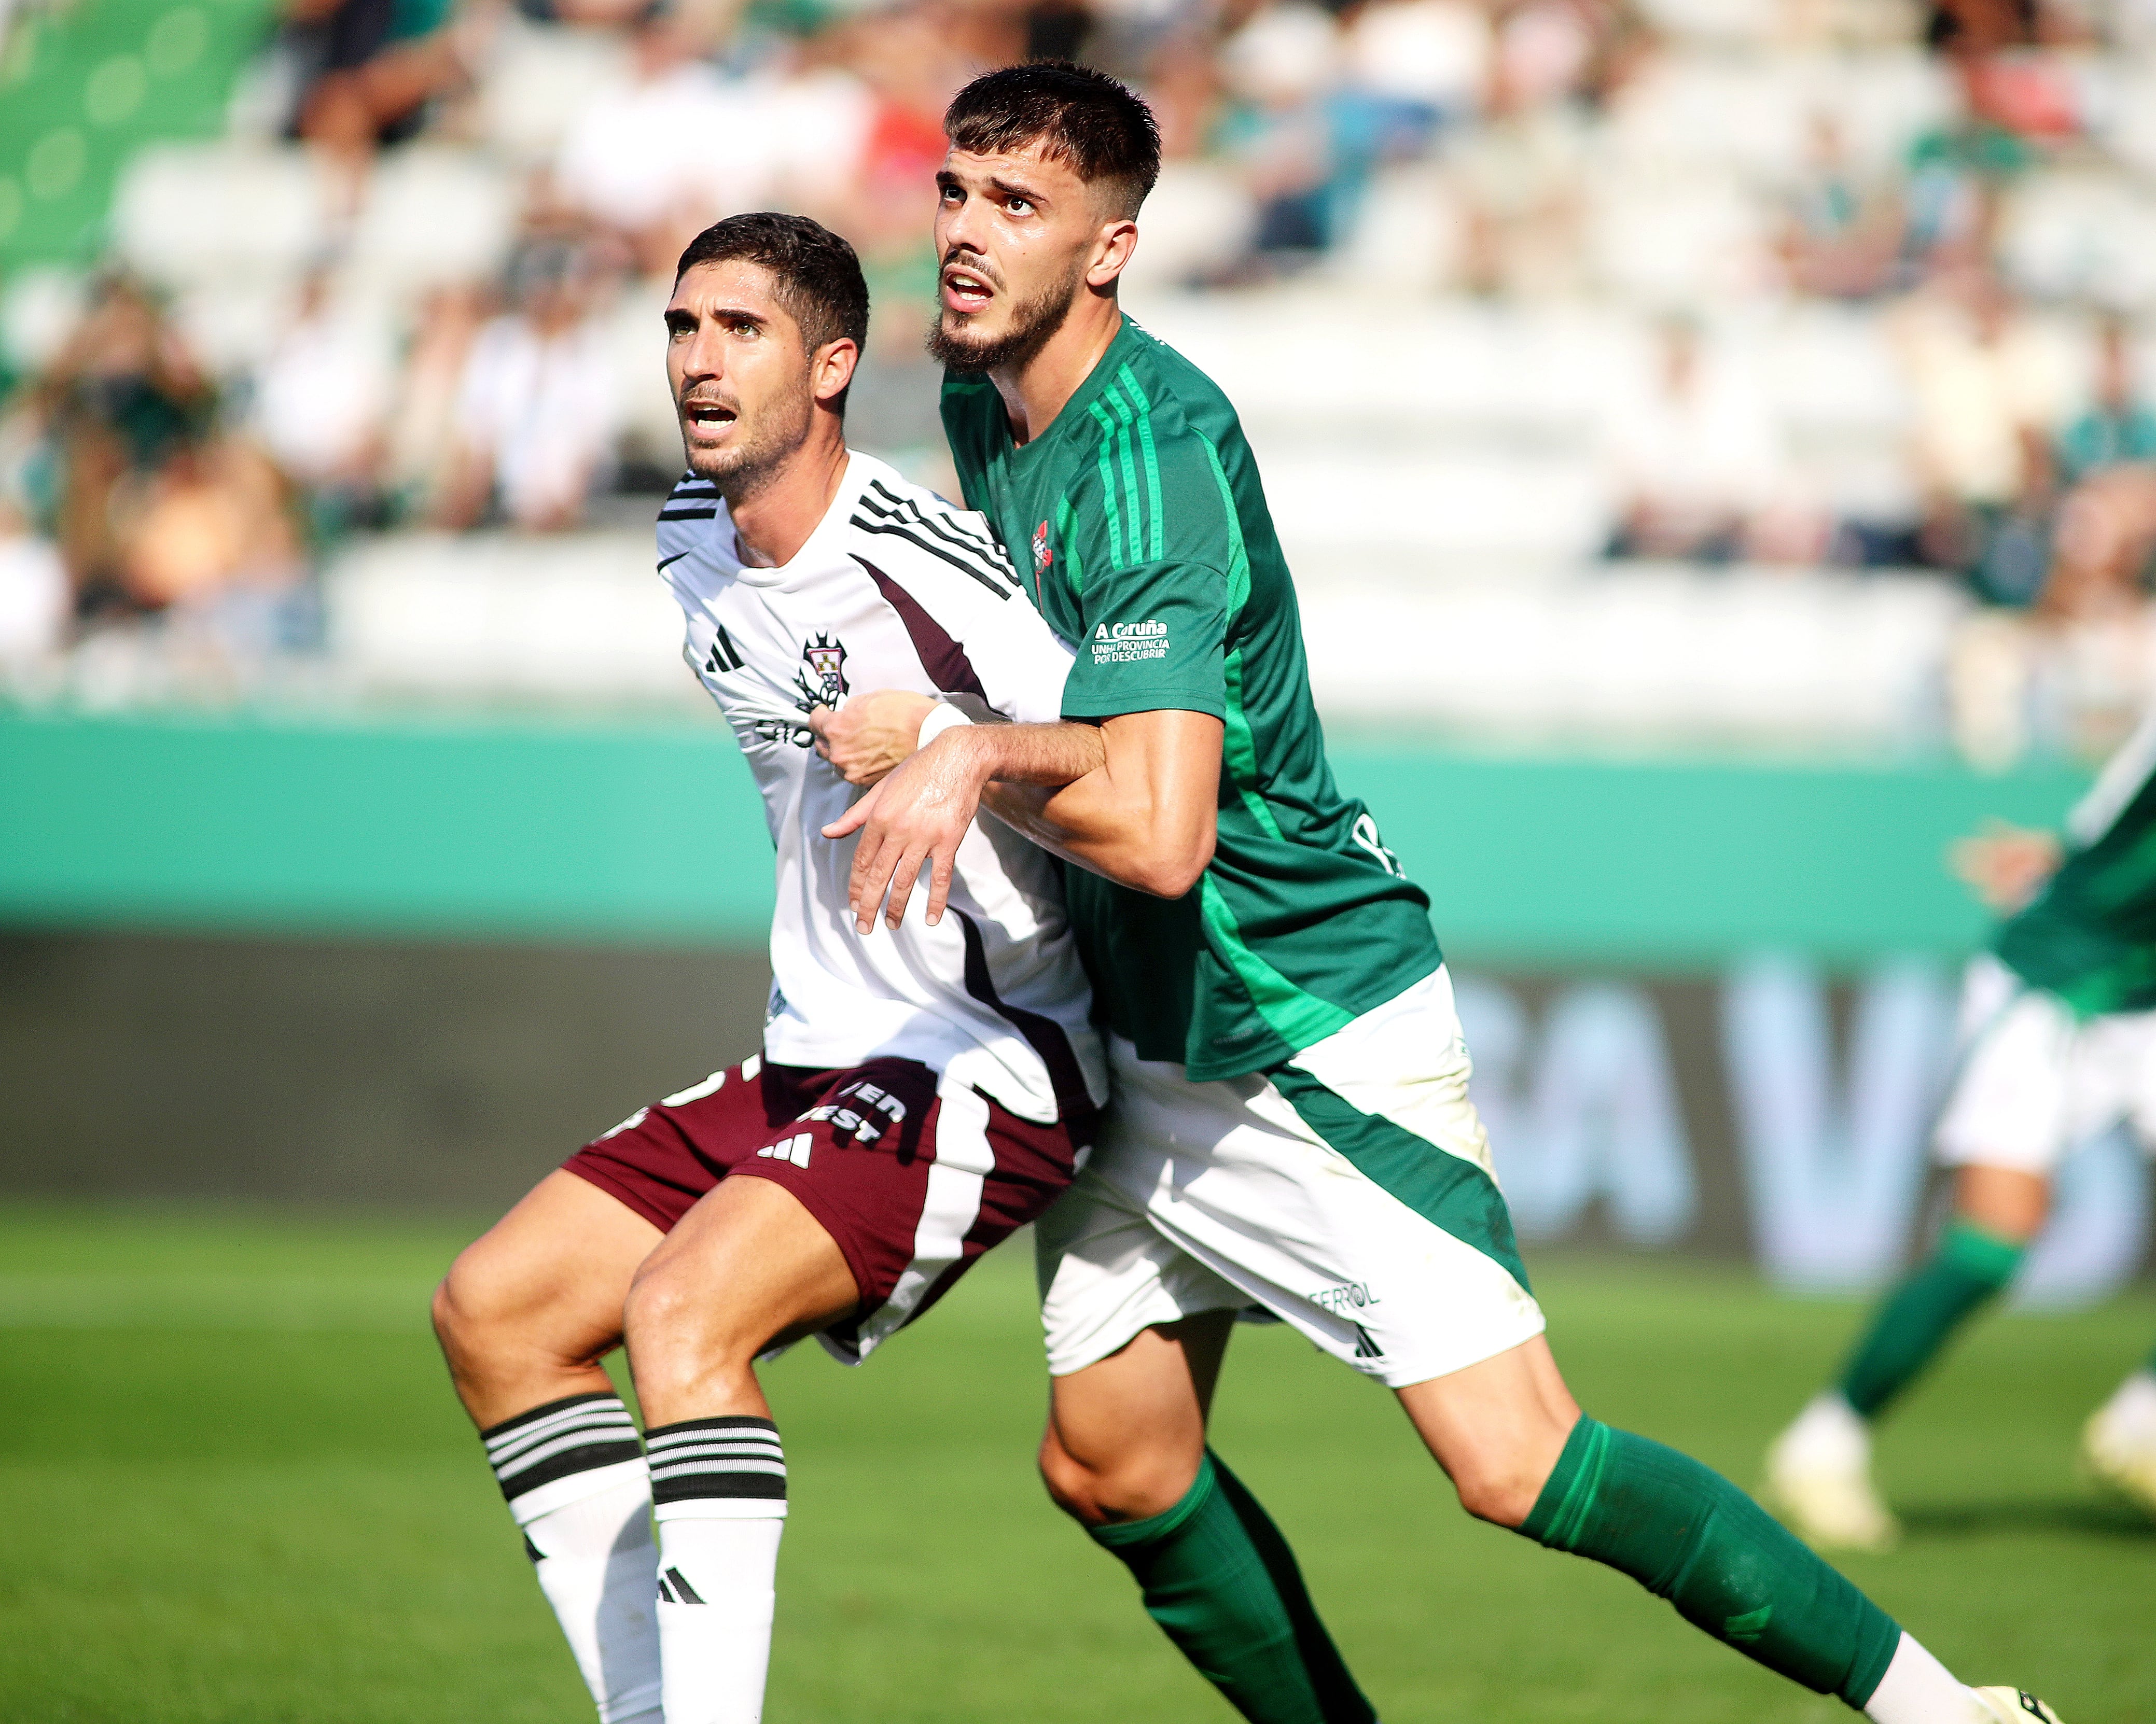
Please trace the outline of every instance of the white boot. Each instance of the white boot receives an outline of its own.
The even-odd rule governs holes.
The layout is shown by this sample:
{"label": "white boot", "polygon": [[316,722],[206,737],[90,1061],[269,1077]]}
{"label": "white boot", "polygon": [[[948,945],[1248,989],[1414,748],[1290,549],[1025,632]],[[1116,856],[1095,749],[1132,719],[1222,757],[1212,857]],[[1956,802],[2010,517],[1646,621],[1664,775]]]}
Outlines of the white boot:
{"label": "white boot", "polygon": [[2058,1716],[2047,1704],[2027,1692],[2010,1687],[1996,1686],[1974,1689],[1973,1692],[1984,1702],[1998,1724],[2030,1724],[2032,1720],[2040,1724],[2061,1724]]}
{"label": "white boot", "polygon": [[2131,1374],[2111,1398],[2088,1419],[2082,1437],[2082,1457],[2087,1471],[2101,1484],[2121,1494],[2152,1516],[2156,1516],[2156,1375],[2142,1369]]}
{"label": "white boot", "polygon": [[1889,1548],[1898,1540],[1900,1527],[1875,1490],[1871,1475],[1871,1442],[1869,1427],[1838,1391],[1827,1390],[1814,1398],[1768,1449],[1763,1500],[1794,1531],[1814,1546],[1878,1552]]}

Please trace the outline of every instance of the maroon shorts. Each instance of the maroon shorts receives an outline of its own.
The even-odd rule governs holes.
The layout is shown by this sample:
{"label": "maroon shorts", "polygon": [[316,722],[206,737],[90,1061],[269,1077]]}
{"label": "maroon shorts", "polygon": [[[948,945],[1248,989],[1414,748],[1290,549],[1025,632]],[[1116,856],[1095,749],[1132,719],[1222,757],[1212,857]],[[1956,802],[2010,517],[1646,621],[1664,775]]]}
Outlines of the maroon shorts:
{"label": "maroon shorts", "polygon": [[828,1231],[844,1256],[862,1297],[858,1311],[820,1337],[834,1355],[854,1362],[933,1303],[979,1255],[1043,1212],[1072,1180],[1077,1150],[1090,1139],[1091,1119],[1040,1125],[1019,1117],[973,1087],[942,1085],[936,1071],[915,1060],[883,1057],[849,1070],[820,1070],[767,1064],[757,1055],[637,1114],[572,1156],[564,1167],[599,1187],[665,1231],[725,1177],[747,1174],[773,1180],[792,1193]]}

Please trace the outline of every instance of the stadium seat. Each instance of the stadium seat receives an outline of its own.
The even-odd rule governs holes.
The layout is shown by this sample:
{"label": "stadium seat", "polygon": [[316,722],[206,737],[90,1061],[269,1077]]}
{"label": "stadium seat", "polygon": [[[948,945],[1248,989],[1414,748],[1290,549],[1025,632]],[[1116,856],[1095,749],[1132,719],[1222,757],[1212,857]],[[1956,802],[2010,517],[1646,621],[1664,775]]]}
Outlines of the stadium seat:
{"label": "stadium seat", "polygon": [[480,137],[504,157],[525,166],[536,166],[550,162],[578,117],[597,94],[621,78],[629,56],[627,42],[615,33],[529,24],[511,12],[503,18],[478,79],[477,127]]}
{"label": "stadium seat", "polygon": [[358,279],[408,299],[443,281],[486,279],[500,268],[514,236],[518,192],[508,177],[474,151],[436,146],[414,146],[386,154],[377,167],[352,236],[349,268]]}
{"label": "stadium seat", "polygon": [[2122,173],[2086,169],[2032,174],[2011,188],[1999,234],[2002,263],[2010,280],[2031,297],[2051,300],[2081,297],[2123,308],[2138,307],[2156,295],[2156,200],[2146,187]]}
{"label": "stadium seat", "polygon": [[161,145],[143,151],[129,162],[118,184],[112,218],[115,247],[121,257],[152,280],[172,286],[292,275],[323,249],[331,234],[330,207],[322,176],[311,156],[298,147],[213,143]]}
{"label": "stadium seat", "polygon": [[324,575],[329,641],[344,674],[359,690],[694,705],[701,692],[680,664],[680,615],[664,586],[652,576],[648,530],[540,536],[511,534],[403,535],[363,541],[339,557]]}

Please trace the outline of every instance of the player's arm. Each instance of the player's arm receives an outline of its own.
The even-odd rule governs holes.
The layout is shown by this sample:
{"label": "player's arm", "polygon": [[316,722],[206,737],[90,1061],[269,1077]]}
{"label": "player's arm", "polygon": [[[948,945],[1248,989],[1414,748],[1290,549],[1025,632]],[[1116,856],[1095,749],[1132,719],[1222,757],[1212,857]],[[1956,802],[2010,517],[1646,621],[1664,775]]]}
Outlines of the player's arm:
{"label": "player's arm", "polygon": [[1154,895],[1179,898],[1194,885],[1213,855],[1223,726],[1209,713],[1167,709],[1122,715],[1093,723],[954,726],[909,757],[824,833],[834,839],[860,831],[849,897],[860,931],[868,932],[880,906],[888,926],[896,927],[923,868],[928,871],[928,921],[941,920],[957,847],[983,803],[1034,842],[1108,879]]}

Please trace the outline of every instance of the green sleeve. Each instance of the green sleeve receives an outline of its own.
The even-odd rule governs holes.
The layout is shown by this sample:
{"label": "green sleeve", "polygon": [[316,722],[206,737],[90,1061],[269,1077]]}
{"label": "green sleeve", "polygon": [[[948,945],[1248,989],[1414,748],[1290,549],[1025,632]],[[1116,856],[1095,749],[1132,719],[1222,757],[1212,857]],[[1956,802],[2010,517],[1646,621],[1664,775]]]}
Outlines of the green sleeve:
{"label": "green sleeve", "polygon": [[1104,572],[1088,577],[1082,597],[1082,634],[1064,690],[1063,715],[1072,719],[1099,719],[1148,711],[1188,710],[1225,718],[1224,639],[1227,615],[1227,580],[1219,571],[1198,564],[1159,561]]}

